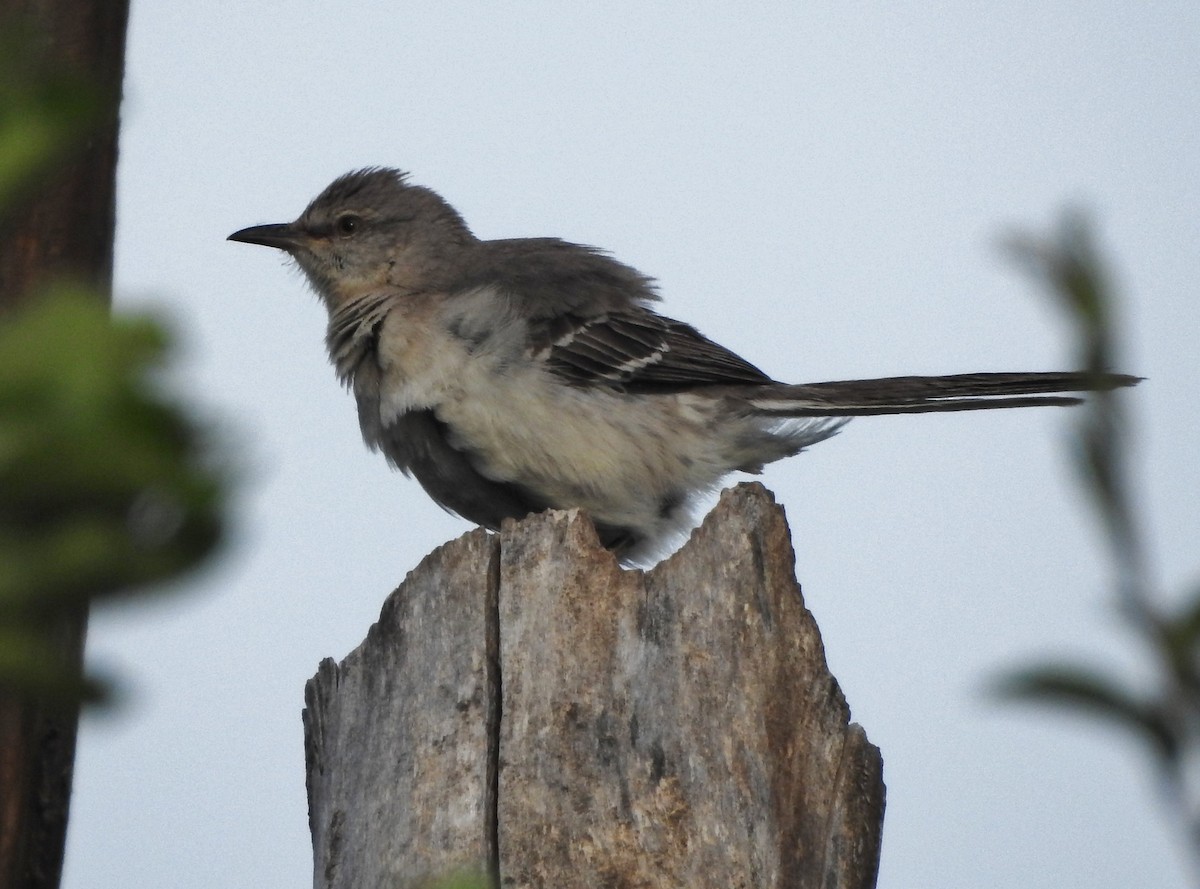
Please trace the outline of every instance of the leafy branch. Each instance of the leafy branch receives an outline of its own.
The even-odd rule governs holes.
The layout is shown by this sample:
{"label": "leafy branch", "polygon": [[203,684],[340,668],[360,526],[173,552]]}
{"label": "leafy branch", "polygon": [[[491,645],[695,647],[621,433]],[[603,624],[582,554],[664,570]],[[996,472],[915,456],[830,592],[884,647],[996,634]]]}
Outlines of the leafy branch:
{"label": "leafy branch", "polygon": [[96,695],[101,687],[93,681],[78,688],[51,666],[57,662],[51,633],[63,611],[87,599],[139,591],[186,571],[209,554],[220,540],[222,477],[210,454],[206,436],[180,407],[158,389],[155,373],[167,358],[167,340],[160,326],[146,319],[111,318],[94,297],[61,289],[34,300],[0,324],[0,682],[25,688]]}
{"label": "leafy branch", "polygon": [[[1114,670],[1086,664],[1045,663],[1014,671],[1001,680],[1000,693],[1011,699],[1052,703],[1098,716],[1138,737],[1159,769],[1168,803],[1178,813],[1196,863],[1200,866],[1200,787],[1194,786],[1188,768],[1200,758],[1200,589],[1193,590],[1180,608],[1168,609],[1150,585],[1140,523],[1130,495],[1128,463],[1129,421],[1117,391],[1094,392],[1081,411],[1075,438],[1074,465],[1100,522],[1115,571],[1117,606],[1136,643],[1150,654],[1154,668],[1153,689],[1147,692],[1132,689]],[[1056,233],[1046,237],[1020,236],[1009,241],[1010,251],[1045,287],[1072,320],[1079,363],[1089,373],[1098,374],[1118,367],[1114,299],[1088,224],[1078,215],[1067,215]]]}

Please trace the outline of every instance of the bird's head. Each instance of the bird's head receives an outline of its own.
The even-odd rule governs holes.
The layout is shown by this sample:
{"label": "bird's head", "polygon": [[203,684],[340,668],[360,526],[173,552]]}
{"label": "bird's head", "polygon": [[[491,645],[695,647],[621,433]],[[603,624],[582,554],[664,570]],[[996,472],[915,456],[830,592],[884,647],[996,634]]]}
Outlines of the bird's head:
{"label": "bird's head", "polygon": [[407,183],[405,174],[393,169],[371,168],[344,174],[328,186],[294,222],[252,226],[229,235],[229,240],[274,247],[286,251],[297,263],[331,310],[357,297],[387,286],[415,292],[446,286],[460,252],[475,240],[459,214],[434,191]]}

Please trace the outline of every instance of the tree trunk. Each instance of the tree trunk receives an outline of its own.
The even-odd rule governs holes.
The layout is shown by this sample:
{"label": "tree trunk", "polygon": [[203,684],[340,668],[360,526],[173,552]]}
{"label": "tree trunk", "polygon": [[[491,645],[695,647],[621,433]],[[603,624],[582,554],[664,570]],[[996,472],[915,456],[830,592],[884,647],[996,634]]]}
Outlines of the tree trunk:
{"label": "tree trunk", "polygon": [[[128,0],[0,0],[0,25],[13,28],[28,25],[33,42],[31,57],[40,55],[53,70],[84,72],[103,97],[104,109],[85,143],[44,180],[26,191],[18,208],[5,207],[0,223],[0,313],[13,309],[53,279],[71,278],[97,288],[98,296],[107,300],[111,286],[118,109],[123,69]],[[0,689],[0,886],[13,889],[55,889],[60,883],[78,720],[78,706],[19,695]],[[63,664],[73,671],[81,670],[87,615],[86,604],[61,617],[53,635]]]}
{"label": "tree trunk", "polygon": [[622,570],[580,513],[549,512],[508,526],[497,536],[478,530],[432,553],[393,593],[364,643],[339,665],[326,659],[306,690],[305,722],[310,816],[317,888],[418,886],[448,874],[475,870],[504,887],[577,886],[874,887],[884,800],[880,753],[849,719],[848,707],[826,664],[818,630],[799,593],[786,520],[761,485],[743,485],[727,493],[682,551],[649,572]]}

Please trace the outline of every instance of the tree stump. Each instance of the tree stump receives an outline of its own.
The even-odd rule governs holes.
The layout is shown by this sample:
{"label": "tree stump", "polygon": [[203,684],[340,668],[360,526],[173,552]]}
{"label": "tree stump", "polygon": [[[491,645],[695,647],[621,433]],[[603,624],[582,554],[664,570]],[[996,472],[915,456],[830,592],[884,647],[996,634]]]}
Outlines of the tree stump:
{"label": "tree stump", "polygon": [[431,553],[389,598],[366,640],[340,664],[325,660],[306,690],[305,724],[310,818],[318,889],[421,886],[453,873],[480,872],[502,887],[873,887],[877,870],[884,799],[880,753],[854,723],[835,679],[828,673],[819,632],[800,595],[786,520],[768,491],[755,483],[731,489],[681,551],[650,571],[623,570],[578,512],[549,512],[507,525],[498,536],[477,530]]}

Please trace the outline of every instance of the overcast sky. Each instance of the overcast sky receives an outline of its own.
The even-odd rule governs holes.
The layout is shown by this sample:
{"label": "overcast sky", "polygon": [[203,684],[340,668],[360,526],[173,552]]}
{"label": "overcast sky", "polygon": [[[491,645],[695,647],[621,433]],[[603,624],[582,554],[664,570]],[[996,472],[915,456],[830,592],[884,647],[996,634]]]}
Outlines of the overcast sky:
{"label": "overcast sky", "polygon": [[[157,4],[133,2],[119,187],[116,306],[125,311],[152,309],[171,320],[184,347],[179,375],[190,397],[221,425],[242,478],[226,557],[176,596],[96,614],[89,645],[93,663],[125,677],[124,706],[84,720],[64,886],[291,889],[311,881],[300,714],[304,684],[324,656],[342,657],[361,641],[385,597],[433,546],[468,530],[361,445],[352,399],[339,389],[323,353],[324,310],[276,253],[223,240],[243,225],[290,220],[337,174],[369,164],[397,166],[447,196],[482,238],[553,235],[604,247],[659,280],[667,314],[690,322],[779,378],[796,382],[905,373],[1062,369],[1070,361],[1062,319],[996,248],[1014,226],[1046,231],[1069,204],[1090,210],[1124,296],[1126,369],[1150,378],[1129,399],[1138,432],[1135,467],[1161,585],[1174,593],[1200,576],[1200,401],[1196,384],[1200,247],[1200,9],[1194,2],[956,4],[723,3],[355,3]],[[835,439],[765,473],[792,523],[800,580],[855,718],[883,752],[888,790],[881,887],[1182,887],[1190,883],[1177,837],[1159,805],[1149,764],[1128,739],[1081,719],[995,704],[985,687],[1003,669],[1035,658],[1077,656],[1117,665],[1135,683],[1147,674],[1111,608],[1109,564],[1069,471],[1069,412],[1050,410],[857,420]]]}

